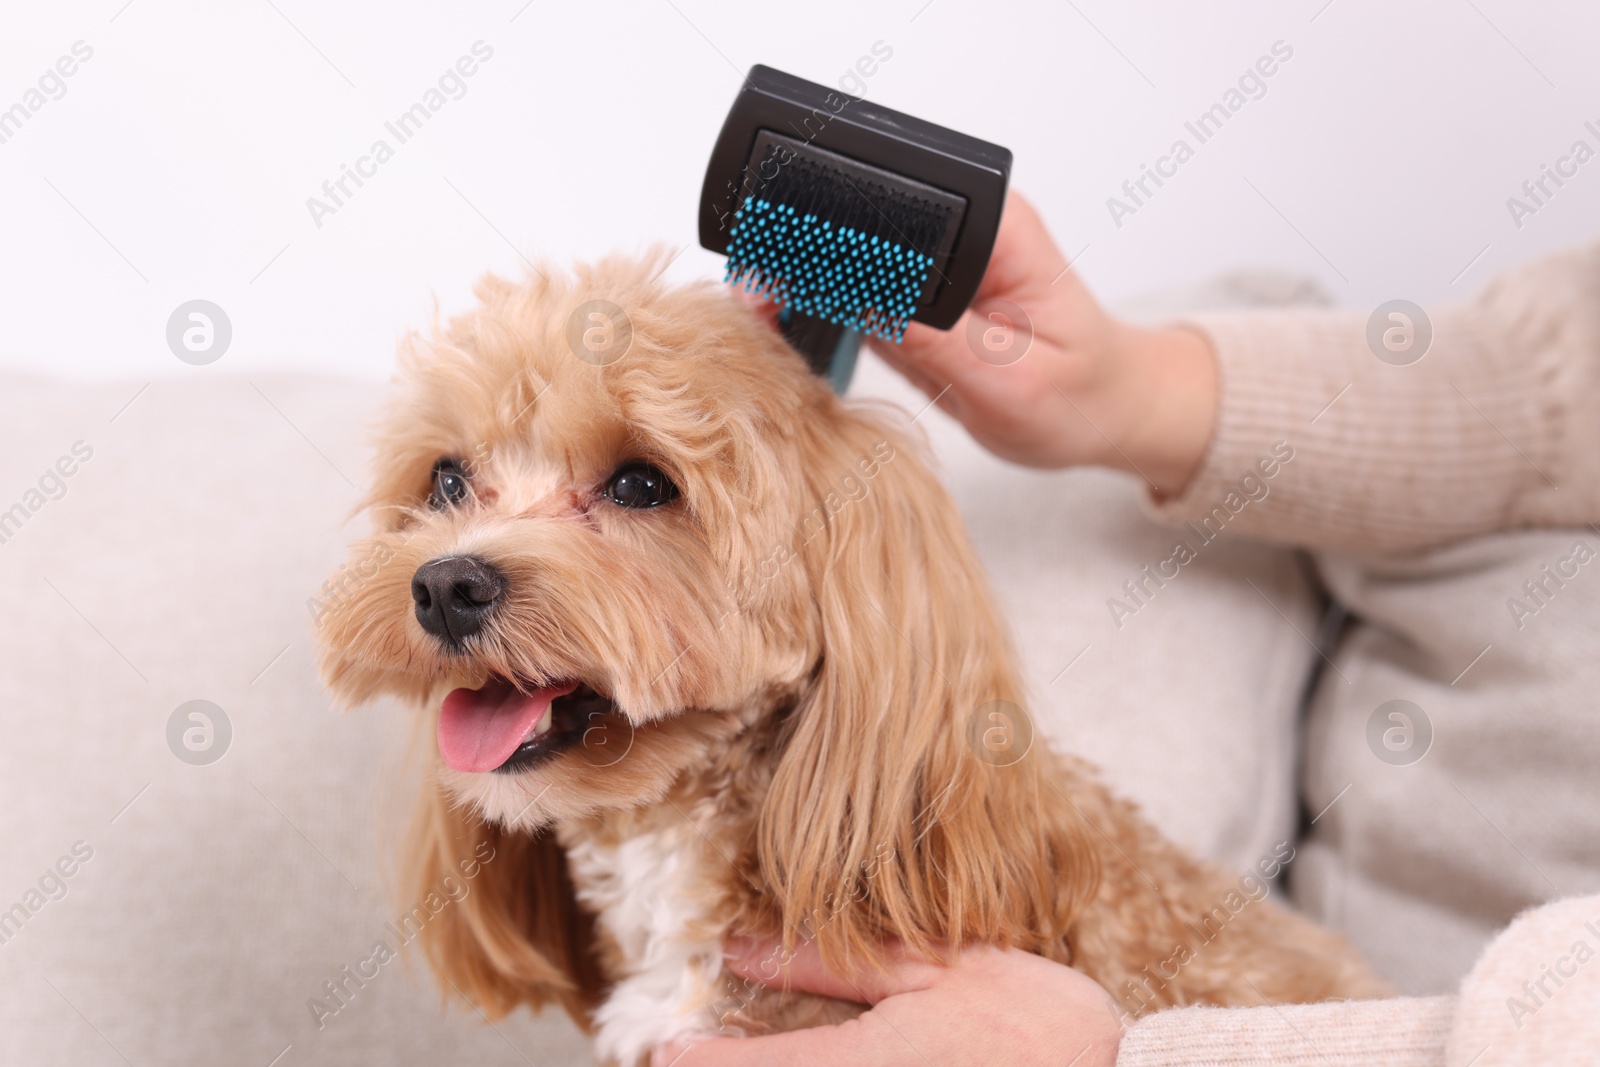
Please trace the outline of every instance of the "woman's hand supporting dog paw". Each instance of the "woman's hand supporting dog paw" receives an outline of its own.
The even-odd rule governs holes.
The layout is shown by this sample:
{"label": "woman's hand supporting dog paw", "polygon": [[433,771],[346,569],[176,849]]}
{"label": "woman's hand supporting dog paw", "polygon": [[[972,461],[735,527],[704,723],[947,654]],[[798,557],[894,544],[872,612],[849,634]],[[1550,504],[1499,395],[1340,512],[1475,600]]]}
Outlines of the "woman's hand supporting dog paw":
{"label": "woman's hand supporting dog paw", "polygon": [[1009,197],[988,268],[971,308],[949,332],[911,323],[901,344],[871,339],[874,351],[963,424],[980,444],[1004,459],[1028,466],[1051,468],[1086,464],[1106,466],[1141,475],[1161,494],[1179,493],[1203,458],[1213,432],[1217,402],[1217,366],[1209,344],[1200,334],[1184,329],[1143,330],[1109,316],[1068,265],[1032,206],[1015,192]]}
{"label": "woman's hand supporting dog paw", "polygon": [[800,947],[787,967],[778,970],[779,948],[770,944],[738,942],[729,946],[728,970],[774,988],[789,987],[811,993],[870,1004],[870,1011],[842,1024],[759,1037],[714,1039],[685,1047],[659,1048],[652,1067],[782,1067],[786,1065],[849,1064],[870,1067],[938,1067],[987,1063],[1045,1067],[1112,1067],[1120,1040],[1119,1012],[1108,994],[1092,979],[1073,969],[1021,951],[978,946],[965,950],[956,964],[948,967],[922,961],[896,949],[885,972],[843,977],[828,971],[812,944]]}

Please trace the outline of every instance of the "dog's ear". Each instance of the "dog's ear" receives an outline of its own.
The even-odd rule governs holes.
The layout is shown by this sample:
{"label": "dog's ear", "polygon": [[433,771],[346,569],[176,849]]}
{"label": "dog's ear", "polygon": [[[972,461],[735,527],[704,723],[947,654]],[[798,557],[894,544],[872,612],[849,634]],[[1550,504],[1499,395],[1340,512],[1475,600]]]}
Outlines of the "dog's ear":
{"label": "dog's ear", "polygon": [[784,731],[783,746],[761,817],[758,845],[764,873],[781,898],[785,941],[815,939],[830,962],[879,961],[878,943],[888,935],[927,953],[938,943],[982,942],[1017,946],[1058,959],[1067,959],[1066,929],[1099,885],[1097,841],[1050,775],[1042,738],[1032,739],[1012,652],[955,506],[907,436],[859,409],[835,405],[804,443],[807,491],[816,506],[802,517],[794,538],[818,613],[823,648],[819,668]]}
{"label": "dog's ear", "polygon": [[443,993],[463,995],[494,1019],[525,1003],[536,1009],[557,1002],[587,1031],[590,1016],[603,994],[603,980],[594,951],[594,920],[577,902],[563,851],[552,834],[505,830],[450,802],[431,773],[417,805],[404,858],[403,883],[407,901],[449,898],[435,915],[430,913],[417,935]]}

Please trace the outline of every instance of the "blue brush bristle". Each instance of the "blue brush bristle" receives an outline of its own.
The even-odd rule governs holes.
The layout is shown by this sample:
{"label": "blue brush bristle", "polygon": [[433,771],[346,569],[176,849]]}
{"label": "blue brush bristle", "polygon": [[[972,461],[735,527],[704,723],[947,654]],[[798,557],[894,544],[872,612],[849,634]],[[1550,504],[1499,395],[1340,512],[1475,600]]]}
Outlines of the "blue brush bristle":
{"label": "blue brush bristle", "polygon": [[926,284],[934,260],[909,246],[767,200],[751,196],[737,212],[729,246],[726,280],[770,297],[797,312],[899,343]]}

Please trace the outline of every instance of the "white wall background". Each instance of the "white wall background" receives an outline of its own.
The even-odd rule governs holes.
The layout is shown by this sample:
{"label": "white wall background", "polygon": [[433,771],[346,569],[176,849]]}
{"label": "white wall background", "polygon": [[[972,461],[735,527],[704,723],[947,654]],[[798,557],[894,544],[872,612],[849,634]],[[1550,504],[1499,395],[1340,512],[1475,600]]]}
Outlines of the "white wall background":
{"label": "white wall background", "polygon": [[[1505,200],[1581,138],[1600,148],[1584,121],[1600,121],[1600,10],[1590,3],[1499,0],[1257,0],[1069,3],[825,0],[787,8],[721,0],[319,4],[301,0],[99,0],[75,5],[9,4],[0,33],[0,110],[14,104],[80,39],[94,54],[0,149],[0,366],[82,379],[197,374],[167,350],[164,324],[177,304],[199,297],[221,304],[234,324],[227,369],[250,373],[301,368],[384,376],[399,332],[466,303],[470,281],[483,270],[520,271],[519,253],[562,261],[664,241],[688,249],[671,270],[682,278],[719,274],[721,259],[698,249],[693,226],[704,161],[745,69],[756,61],[831,83],[881,39],[894,54],[867,83],[867,97],[1013,148],[1016,185],[1034,198],[1092,285],[1110,300],[1239,266],[1281,266],[1317,275],[1342,302],[1365,307],[1399,295],[1426,302],[1465,295],[1503,266],[1600,232],[1600,161],[1591,162],[1519,229]],[[1115,227],[1105,201],[1280,39],[1294,57],[1136,216]],[[453,101],[319,229],[305,205],[479,39],[494,53]]]}

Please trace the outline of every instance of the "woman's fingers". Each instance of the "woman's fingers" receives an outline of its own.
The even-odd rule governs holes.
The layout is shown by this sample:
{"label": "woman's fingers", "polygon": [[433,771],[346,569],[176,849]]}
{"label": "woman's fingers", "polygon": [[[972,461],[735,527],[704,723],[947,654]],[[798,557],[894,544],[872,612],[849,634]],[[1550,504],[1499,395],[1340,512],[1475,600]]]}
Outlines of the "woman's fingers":
{"label": "woman's fingers", "polygon": [[889,1062],[881,1053],[871,1047],[853,1027],[827,1026],[764,1036],[719,1038],[684,1046],[665,1046],[655,1051],[651,1067],[750,1067],[758,1064],[762,1067],[813,1067],[824,1064],[848,1064],[866,1067]]}
{"label": "woman's fingers", "polygon": [[1066,269],[1068,264],[1035,208],[1019,193],[1012,191],[1008,197],[988,267],[975,296],[975,302],[991,297],[1011,297],[1030,294],[1049,287]]}
{"label": "woman's fingers", "polygon": [[[841,1024],[749,1038],[717,1038],[695,1044],[657,1049],[651,1067],[746,1067],[755,1063],[768,1067],[810,1067],[817,1064],[847,1063],[866,1067],[897,1062],[895,1055],[904,1051],[903,1042],[874,1012]],[[863,969],[844,976],[827,967],[814,943],[805,943],[786,952],[777,942],[736,938],[725,947],[725,966],[730,972],[774,988],[785,988],[841,1000],[874,1005],[887,998],[928,988],[944,969],[915,958],[898,945],[886,946],[887,961],[883,970]]]}
{"label": "woman's fingers", "polygon": [[[934,393],[950,384],[957,392],[965,392],[979,384],[975,379],[990,367],[977,358],[969,343],[969,322],[975,312],[969,309],[949,331],[940,330],[918,323],[908,324],[903,340],[899,343],[876,337],[867,338],[868,346],[893,368],[903,374],[912,368],[926,381],[938,381]],[[914,382],[926,390],[922,382]]]}
{"label": "woman's fingers", "polygon": [[773,942],[737,939],[728,943],[725,953],[725,967],[736,974],[774,988],[786,988],[858,1003],[875,1004],[890,996],[926,988],[934,982],[943,969],[938,965],[913,958],[899,945],[886,948],[887,960],[883,969],[858,969],[847,975],[838,974],[827,966],[814,943],[803,943],[788,951]]}

